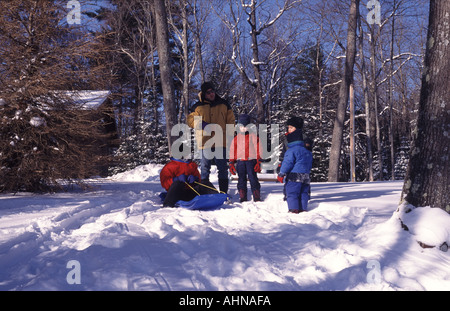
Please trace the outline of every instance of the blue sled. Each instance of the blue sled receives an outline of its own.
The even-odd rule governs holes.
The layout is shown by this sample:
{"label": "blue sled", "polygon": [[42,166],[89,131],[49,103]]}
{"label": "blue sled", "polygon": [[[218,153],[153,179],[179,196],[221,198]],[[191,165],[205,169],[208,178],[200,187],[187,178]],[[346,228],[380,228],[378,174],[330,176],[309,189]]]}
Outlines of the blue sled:
{"label": "blue sled", "polygon": [[197,196],[193,199],[189,201],[184,201],[180,200],[175,204],[180,207],[185,208],[192,210],[201,210],[212,209],[220,206],[224,204],[227,199],[227,194],[223,193],[219,193],[215,194],[208,194]]}

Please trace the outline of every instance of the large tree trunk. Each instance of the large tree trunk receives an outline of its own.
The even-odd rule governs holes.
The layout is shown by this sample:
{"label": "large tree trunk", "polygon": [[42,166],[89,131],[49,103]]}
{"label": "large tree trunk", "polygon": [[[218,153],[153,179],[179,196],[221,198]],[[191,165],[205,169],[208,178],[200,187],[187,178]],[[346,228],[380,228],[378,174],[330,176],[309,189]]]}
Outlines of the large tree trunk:
{"label": "large tree trunk", "polygon": [[441,208],[450,213],[450,193],[449,189],[450,179],[449,158],[450,136],[450,94],[448,84],[450,80],[450,45],[449,41],[450,25],[450,1],[431,0],[427,46],[419,107],[417,128],[414,134],[414,142],[411,151],[410,159],[403,189],[402,199],[408,203],[418,207],[428,206]]}
{"label": "large tree trunk", "polygon": [[345,63],[343,80],[340,88],[339,101],[334,125],[330,155],[328,181],[333,182],[337,182],[339,178],[339,173],[340,155],[343,138],[343,133],[346,109],[349,97],[349,88],[353,81],[353,69],[355,61],[356,49],[357,18],[359,13],[359,0],[352,0],[350,10],[348,24],[346,59]]}
{"label": "large tree trunk", "polygon": [[164,108],[166,120],[166,126],[168,141],[169,153],[171,153],[171,148],[172,142],[171,131],[176,119],[176,115],[174,95],[173,73],[172,73],[170,53],[168,27],[165,0],[154,0],[154,4],[157,39],[157,47],[159,59],[164,104]]}

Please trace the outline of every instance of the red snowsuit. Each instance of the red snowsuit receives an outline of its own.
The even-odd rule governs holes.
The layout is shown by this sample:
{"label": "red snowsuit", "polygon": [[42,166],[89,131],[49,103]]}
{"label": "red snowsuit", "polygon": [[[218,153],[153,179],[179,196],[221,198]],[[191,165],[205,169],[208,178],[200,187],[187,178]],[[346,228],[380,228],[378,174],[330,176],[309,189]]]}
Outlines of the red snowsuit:
{"label": "red snowsuit", "polygon": [[163,188],[168,191],[173,182],[173,178],[184,174],[187,176],[192,175],[198,178],[200,182],[200,174],[198,170],[198,167],[196,163],[189,160],[185,161],[172,158],[171,157],[171,161],[164,166],[160,173],[160,181]]}
{"label": "red snowsuit", "polygon": [[230,161],[235,161],[240,160],[244,161],[251,160],[260,160],[260,146],[259,139],[255,133],[251,133],[247,134],[238,133],[234,138],[231,144],[230,149]]}

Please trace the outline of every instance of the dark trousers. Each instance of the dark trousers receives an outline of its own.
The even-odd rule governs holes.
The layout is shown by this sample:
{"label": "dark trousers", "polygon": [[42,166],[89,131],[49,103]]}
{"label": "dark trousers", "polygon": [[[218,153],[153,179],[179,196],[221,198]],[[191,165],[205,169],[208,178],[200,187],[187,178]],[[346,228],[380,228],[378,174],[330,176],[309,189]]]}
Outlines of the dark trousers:
{"label": "dark trousers", "polygon": [[256,165],[257,160],[250,160],[246,161],[237,161],[236,166],[236,170],[238,175],[238,179],[237,190],[245,190],[247,193],[247,178],[249,180],[252,192],[256,190],[260,190],[260,184],[258,179],[257,174],[254,170],[254,166]]}
{"label": "dark trousers", "polygon": [[[172,207],[180,200],[187,201],[191,200],[198,195],[185,183],[180,181],[174,181],[168,190],[165,198],[163,204],[164,208],[169,206]],[[206,194],[219,193],[209,181],[205,183],[201,183],[205,185],[205,186],[195,183],[190,185],[201,195]]]}
{"label": "dark trousers", "polygon": [[216,164],[218,172],[218,179],[228,179],[228,161],[226,157],[226,149],[221,147],[216,150],[219,156],[211,159],[206,156],[206,150],[202,150],[202,156],[200,165],[201,171],[201,180],[206,181],[204,180],[209,180],[211,167],[214,161],[215,165]]}
{"label": "dark trousers", "polygon": [[[213,154],[212,154],[212,150],[205,150],[207,149],[202,150],[202,156],[200,165],[201,171],[201,181],[209,181],[211,167],[214,162],[218,170],[219,188],[221,192],[228,193],[228,161],[226,155],[226,148],[219,147],[213,150],[216,157],[210,158]],[[208,154],[208,151],[211,152],[211,154]]]}

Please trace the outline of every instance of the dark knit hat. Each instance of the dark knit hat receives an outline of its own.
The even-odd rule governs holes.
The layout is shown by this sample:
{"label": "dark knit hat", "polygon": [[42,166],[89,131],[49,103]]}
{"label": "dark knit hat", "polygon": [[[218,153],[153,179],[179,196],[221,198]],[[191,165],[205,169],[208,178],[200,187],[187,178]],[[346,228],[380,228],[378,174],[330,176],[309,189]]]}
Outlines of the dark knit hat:
{"label": "dark knit hat", "polygon": [[201,91],[203,95],[207,92],[206,91],[210,89],[215,90],[215,89],[214,85],[210,82],[204,82],[201,86]]}
{"label": "dark knit hat", "polygon": [[246,126],[251,123],[251,119],[249,115],[245,114],[240,114],[242,115],[239,115],[238,119],[238,123],[244,125],[242,126]]}
{"label": "dark knit hat", "polygon": [[289,125],[293,126],[297,129],[302,129],[303,127],[303,122],[304,122],[302,118],[300,117],[295,116],[288,119],[286,125],[289,126]]}

